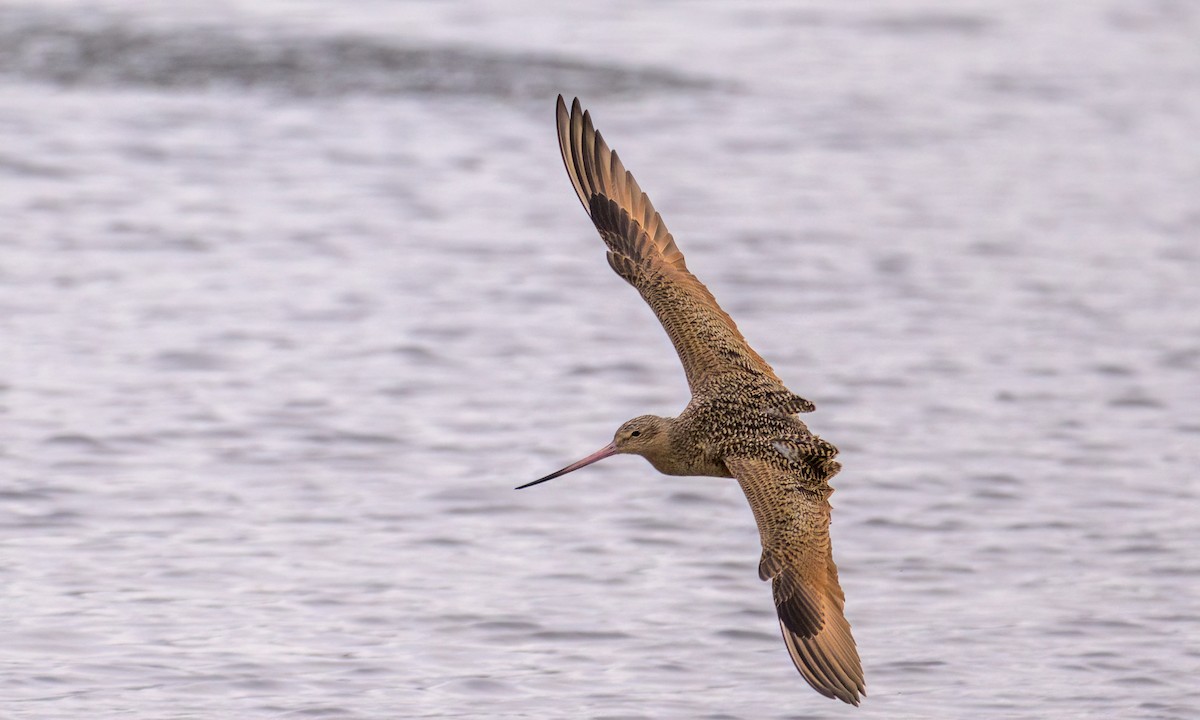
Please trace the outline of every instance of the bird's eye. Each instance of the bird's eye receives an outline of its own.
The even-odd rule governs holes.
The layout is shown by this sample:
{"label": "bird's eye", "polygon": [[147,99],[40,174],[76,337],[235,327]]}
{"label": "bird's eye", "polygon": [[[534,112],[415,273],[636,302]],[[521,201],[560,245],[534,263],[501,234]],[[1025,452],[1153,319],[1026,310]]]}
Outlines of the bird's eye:
{"label": "bird's eye", "polygon": [[632,431],[630,436],[633,437],[639,437],[641,433],[639,430],[634,430],[636,431]]}

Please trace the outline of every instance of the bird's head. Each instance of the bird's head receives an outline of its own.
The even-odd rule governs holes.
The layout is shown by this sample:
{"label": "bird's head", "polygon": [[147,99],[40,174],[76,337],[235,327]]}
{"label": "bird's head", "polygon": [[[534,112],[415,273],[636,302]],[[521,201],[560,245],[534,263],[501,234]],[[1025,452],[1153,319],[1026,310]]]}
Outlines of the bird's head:
{"label": "bird's head", "polygon": [[667,437],[667,419],[652,415],[644,415],[632,419],[622,424],[615,433],[612,445],[615,453],[623,453],[643,455],[652,454]]}

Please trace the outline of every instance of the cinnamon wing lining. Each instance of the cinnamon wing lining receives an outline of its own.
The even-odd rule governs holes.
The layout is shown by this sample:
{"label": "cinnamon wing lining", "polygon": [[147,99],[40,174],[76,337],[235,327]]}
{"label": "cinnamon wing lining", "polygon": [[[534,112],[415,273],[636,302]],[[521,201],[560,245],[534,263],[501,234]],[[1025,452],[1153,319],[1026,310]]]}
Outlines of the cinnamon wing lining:
{"label": "cinnamon wing lining", "polygon": [[634,286],[655,312],[678,352],[693,392],[710,378],[732,369],[760,373],[779,381],[770,366],[749,346],[731,318],[722,310],[710,292],[686,267],[685,259],[649,199],[593,126],[589,113],[581,109],[578,99],[574,100],[569,113],[562,96],[558,97],[557,116],[560,150],[573,187],[609,248],[608,261],[615,271]]}
{"label": "cinnamon wing lining", "polygon": [[758,574],[764,580],[771,579],[773,595],[785,644],[796,667],[807,682],[821,694],[857,705],[865,692],[863,671],[849,624],[844,615],[844,597],[833,561],[829,536],[830,507],[827,500],[802,488],[811,480],[789,477],[790,471],[771,462],[752,458],[726,458],[726,463],[746,494],[759,529],[763,552]]}

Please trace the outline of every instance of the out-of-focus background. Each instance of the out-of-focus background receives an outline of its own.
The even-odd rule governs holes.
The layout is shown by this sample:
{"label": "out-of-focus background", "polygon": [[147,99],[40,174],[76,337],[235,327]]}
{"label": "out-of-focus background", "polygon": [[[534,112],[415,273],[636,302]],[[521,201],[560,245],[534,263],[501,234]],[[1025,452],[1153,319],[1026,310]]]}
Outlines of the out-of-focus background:
{"label": "out-of-focus background", "polygon": [[[1196,718],[1200,706],[1200,151],[1200,9],[1188,1],[664,3],[292,1],[154,2],[0,2],[0,712],[5,718],[432,717],[545,718]],[[792,388],[818,403],[809,425],[843,450],[832,533],[870,693],[859,710],[817,697],[793,670],[779,638],[768,587],[757,580],[758,532],[734,482],[660,476],[638,458],[619,458],[531,491],[511,490],[607,443],[619,422],[641,413],[675,414],[688,394],[666,337],[635,293],[613,274],[559,162],[552,111],[557,93],[578,95],[662,212],[695,271]]]}

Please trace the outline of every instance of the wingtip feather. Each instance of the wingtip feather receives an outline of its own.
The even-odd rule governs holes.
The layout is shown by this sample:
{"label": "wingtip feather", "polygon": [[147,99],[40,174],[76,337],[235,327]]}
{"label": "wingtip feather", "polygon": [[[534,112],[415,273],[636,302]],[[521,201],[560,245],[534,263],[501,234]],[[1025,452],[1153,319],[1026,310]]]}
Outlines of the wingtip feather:
{"label": "wingtip feather", "polygon": [[823,696],[857,706],[866,695],[865,686],[856,653],[850,657],[840,654],[831,654],[832,646],[828,647],[816,638],[803,638],[791,632],[781,621],[780,626],[785,644],[796,668],[808,684]]}

